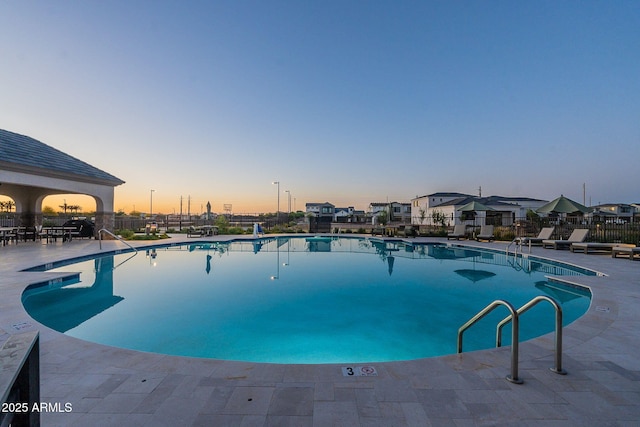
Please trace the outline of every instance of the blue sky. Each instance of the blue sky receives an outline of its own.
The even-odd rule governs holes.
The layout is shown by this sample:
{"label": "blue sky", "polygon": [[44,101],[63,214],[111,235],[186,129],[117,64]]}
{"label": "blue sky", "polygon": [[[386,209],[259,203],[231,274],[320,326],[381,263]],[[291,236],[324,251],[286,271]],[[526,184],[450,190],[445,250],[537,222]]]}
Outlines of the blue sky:
{"label": "blue sky", "polygon": [[0,128],[29,135],[126,180],[116,191],[116,209],[145,211],[154,188],[154,211],[178,211],[180,196],[192,198],[192,213],[211,200],[214,211],[221,211],[225,202],[233,205],[233,212],[276,211],[277,190],[271,181],[281,181],[280,210],[286,210],[288,189],[297,209],[304,209],[304,202],[327,202],[364,209],[371,201],[402,201],[441,190],[475,194],[480,185],[484,195],[527,196],[550,200],[562,194],[581,202],[584,182],[588,202],[639,202],[640,145],[640,1],[537,1],[533,2],[489,1],[106,1],[4,1],[0,3]]}

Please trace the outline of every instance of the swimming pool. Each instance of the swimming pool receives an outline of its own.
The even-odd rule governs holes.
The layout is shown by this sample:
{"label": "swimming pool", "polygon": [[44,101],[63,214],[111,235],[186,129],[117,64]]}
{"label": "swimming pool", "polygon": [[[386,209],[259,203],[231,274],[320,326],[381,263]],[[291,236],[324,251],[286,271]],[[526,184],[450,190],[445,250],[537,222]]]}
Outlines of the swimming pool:
{"label": "swimming pool", "polygon": [[[457,329],[494,299],[506,299],[518,307],[538,295],[548,295],[562,303],[565,326],[587,311],[591,298],[587,291],[548,281],[546,276],[591,274],[555,263],[547,263],[531,258],[514,258],[501,253],[444,245],[415,245],[377,239],[312,237],[308,238],[282,238],[198,243],[150,248],[135,255],[131,253],[113,254],[64,266],[48,265],[69,273],[69,279],[30,286],[23,294],[23,305],[34,319],[67,335],[94,342],[136,350],[186,356],[273,363],[351,363],[417,359],[455,353]],[[525,340],[554,330],[554,313],[550,305],[542,304],[522,315],[520,337]],[[507,311],[497,310],[465,333],[465,351],[494,347],[495,327]]]}

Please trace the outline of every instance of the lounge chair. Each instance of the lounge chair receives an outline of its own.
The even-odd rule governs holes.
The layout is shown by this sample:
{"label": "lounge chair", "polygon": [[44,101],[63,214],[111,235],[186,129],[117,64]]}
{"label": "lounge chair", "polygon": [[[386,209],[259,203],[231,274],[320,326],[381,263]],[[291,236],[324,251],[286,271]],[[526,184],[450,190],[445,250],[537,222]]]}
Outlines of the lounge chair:
{"label": "lounge chair", "polygon": [[476,237],[476,241],[486,240],[490,242],[495,239],[494,234],[494,226],[492,225],[483,225],[485,226],[481,226],[481,230],[480,232]]}
{"label": "lounge chair", "polygon": [[372,236],[379,235],[383,236],[384,234],[385,236],[385,228],[383,227],[373,227],[371,232]]}
{"label": "lounge chair", "polygon": [[536,245],[542,245],[543,240],[547,240],[551,239],[551,237],[556,227],[543,227],[539,233],[536,237],[520,237],[515,239],[515,242],[519,245],[529,245],[529,253],[531,249],[531,246]]}
{"label": "lounge chair", "polygon": [[617,258],[618,255],[627,255],[629,258],[629,260],[633,260],[635,255],[639,255],[640,257],[640,247],[621,246],[617,246],[617,247],[612,248],[612,258]]}
{"label": "lounge chair", "polygon": [[195,227],[191,226],[188,231],[187,233],[187,237],[203,237],[204,235],[204,231],[201,229],[196,229]]}
{"label": "lounge chair", "polygon": [[543,240],[542,243],[543,248],[548,248],[559,249],[570,248],[572,243],[584,242],[589,232],[589,229],[574,229],[570,236],[567,240]]}
{"label": "lounge chair", "polygon": [[572,243],[570,247],[571,252],[575,252],[577,251],[582,252],[585,254],[596,252],[612,252],[613,249],[617,247],[633,247],[633,245],[627,245],[619,243],[609,243],[587,242],[579,242],[575,243]]}
{"label": "lounge chair", "polygon": [[466,225],[464,224],[459,224],[454,226],[454,229],[452,233],[448,233],[447,238],[449,239],[447,240],[454,239],[459,240],[462,236],[462,238],[466,238]]}
{"label": "lounge chair", "polygon": [[407,237],[415,237],[417,236],[417,232],[415,228],[411,226],[404,226],[404,228],[398,233],[402,236]]}

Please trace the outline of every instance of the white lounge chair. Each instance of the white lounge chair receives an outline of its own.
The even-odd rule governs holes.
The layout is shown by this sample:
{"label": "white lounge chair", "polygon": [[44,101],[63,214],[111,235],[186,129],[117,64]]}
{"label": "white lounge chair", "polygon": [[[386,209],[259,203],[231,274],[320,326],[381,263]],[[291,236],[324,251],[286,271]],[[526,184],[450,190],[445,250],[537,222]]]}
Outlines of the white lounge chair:
{"label": "white lounge chair", "polygon": [[476,241],[486,240],[490,242],[495,239],[494,234],[494,226],[492,225],[483,225],[485,226],[481,226],[481,230],[480,232],[476,237]]}
{"label": "white lounge chair", "polygon": [[459,240],[462,236],[462,238],[466,238],[466,225],[464,224],[459,224],[454,226],[454,228],[453,232],[448,234],[447,236],[448,240],[451,239],[456,238],[454,239]]}
{"label": "white lounge chair", "polygon": [[612,249],[612,257],[617,259],[618,255],[627,255],[629,258],[629,260],[633,260],[636,254],[640,256],[640,247],[619,246],[612,248]]}
{"label": "white lounge chair", "polygon": [[629,245],[618,243],[610,243],[588,242],[577,242],[571,244],[570,249],[572,253],[577,251],[582,252],[586,254],[596,252],[612,252],[613,249],[617,247],[633,247],[633,245]]}
{"label": "white lounge chair", "polygon": [[536,237],[520,237],[515,239],[515,242],[519,245],[528,245],[529,249],[529,252],[531,252],[531,246],[536,245],[542,245],[543,240],[549,240],[553,234],[555,227],[543,227],[539,233]]}
{"label": "white lounge chair", "polygon": [[584,242],[589,232],[589,229],[574,229],[570,237],[566,240],[543,240],[542,243],[543,248],[548,248],[559,249],[570,248],[571,244],[574,243]]}

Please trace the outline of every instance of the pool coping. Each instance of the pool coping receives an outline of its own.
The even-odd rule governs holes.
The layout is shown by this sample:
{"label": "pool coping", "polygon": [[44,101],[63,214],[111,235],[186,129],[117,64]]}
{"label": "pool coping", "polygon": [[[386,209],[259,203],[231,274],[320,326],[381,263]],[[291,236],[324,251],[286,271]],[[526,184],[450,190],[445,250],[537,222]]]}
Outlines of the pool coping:
{"label": "pool coping", "polygon": [[[75,241],[70,243],[47,245],[20,245],[1,249],[0,286],[3,297],[0,303],[0,337],[36,328],[41,333],[42,400],[72,402],[73,412],[42,414],[43,425],[119,424],[126,420],[141,423],[197,425],[210,423],[260,425],[330,425],[347,420],[354,424],[389,425],[421,425],[458,423],[569,422],[616,421],[629,424],[640,417],[640,365],[636,358],[640,333],[640,323],[634,309],[623,303],[640,301],[640,263],[593,254],[582,254],[534,248],[535,256],[552,256],[555,260],[596,267],[604,276],[579,276],[579,284],[590,288],[593,296],[591,306],[585,315],[564,329],[564,366],[569,373],[566,377],[549,371],[553,363],[553,333],[521,343],[519,364],[523,385],[512,384],[504,379],[509,372],[509,347],[411,361],[374,363],[378,376],[343,377],[341,364],[309,365],[284,365],[199,359],[139,352],[89,343],[66,336],[38,324],[27,315],[20,302],[22,290],[37,277],[54,281],[57,276],[46,272],[19,271],[41,259],[45,263],[71,257],[118,250],[122,244],[116,241],[102,242],[106,249],[100,252],[96,241]],[[457,242],[453,245],[503,251],[506,243]],[[414,238],[402,241],[446,243],[443,239]],[[193,239],[176,236],[173,244],[194,243]],[[229,237],[218,236],[197,241],[222,241]],[[141,249],[156,246],[143,242],[133,245]]]}

